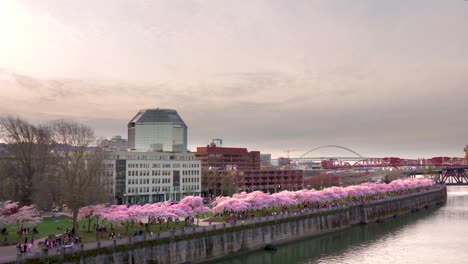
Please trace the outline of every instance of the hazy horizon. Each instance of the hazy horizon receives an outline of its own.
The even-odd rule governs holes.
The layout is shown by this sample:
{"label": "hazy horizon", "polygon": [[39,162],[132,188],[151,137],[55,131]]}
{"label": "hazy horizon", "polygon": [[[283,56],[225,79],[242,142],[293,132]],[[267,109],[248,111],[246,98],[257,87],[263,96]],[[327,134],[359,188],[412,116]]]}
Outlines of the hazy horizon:
{"label": "hazy horizon", "polygon": [[[463,157],[463,149],[468,143],[468,124],[466,120],[468,91],[468,1],[275,1],[122,1],[31,1],[0,1],[0,113],[19,115],[33,122],[44,122],[58,118],[73,119],[93,127],[100,138],[120,135],[127,139],[126,124],[138,110],[146,108],[169,108],[177,110],[188,126],[189,148],[193,150],[210,142],[212,138],[222,138],[226,146],[245,147],[278,156],[286,156],[285,149],[295,150],[289,156],[299,156],[313,148],[324,145],[341,145],[352,149],[364,156],[379,157],[393,156],[415,158],[439,156]],[[313,155],[351,155],[342,150],[323,150]]]}

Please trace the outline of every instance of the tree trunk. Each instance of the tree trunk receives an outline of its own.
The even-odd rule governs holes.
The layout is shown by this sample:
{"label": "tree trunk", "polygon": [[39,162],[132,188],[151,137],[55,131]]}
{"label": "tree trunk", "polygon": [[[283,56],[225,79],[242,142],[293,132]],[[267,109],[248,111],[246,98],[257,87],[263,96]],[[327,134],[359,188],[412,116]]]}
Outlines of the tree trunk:
{"label": "tree trunk", "polygon": [[78,236],[79,236],[78,222],[77,220],[79,209],[80,208],[74,208],[72,209],[73,219],[73,227],[75,234],[73,235]]}
{"label": "tree trunk", "polygon": [[90,226],[92,219],[91,217],[88,221],[88,234],[90,231]]}

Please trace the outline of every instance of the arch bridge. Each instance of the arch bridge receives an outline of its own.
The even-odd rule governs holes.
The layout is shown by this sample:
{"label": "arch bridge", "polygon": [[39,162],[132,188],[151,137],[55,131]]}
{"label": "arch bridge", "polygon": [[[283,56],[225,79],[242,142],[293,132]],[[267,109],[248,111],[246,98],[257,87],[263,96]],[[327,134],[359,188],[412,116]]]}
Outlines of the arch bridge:
{"label": "arch bridge", "polygon": [[[435,157],[427,159],[404,159],[396,157],[372,158],[363,156],[350,148],[338,145],[324,145],[312,149],[297,158],[292,158],[288,159],[298,164],[321,161],[321,169],[342,169],[365,168],[423,168],[444,168],[468,165],[468,160],[464,158],[440,157]],[[349,157],[307,157],[310,153],[323,148],[336,148],[345,150],[353,155]]]}

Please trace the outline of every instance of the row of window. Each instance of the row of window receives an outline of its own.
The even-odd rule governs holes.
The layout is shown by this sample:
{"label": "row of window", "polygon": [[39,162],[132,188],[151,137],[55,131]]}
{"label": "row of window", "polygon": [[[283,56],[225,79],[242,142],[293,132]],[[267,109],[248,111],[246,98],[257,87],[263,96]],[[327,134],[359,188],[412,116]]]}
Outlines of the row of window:
{"label": "row of window", "polygon": [[190,177],[188,178],[182,178],[182,183],[198,183],[200,179],[201,178],[194,177],[196,178]]}
{"label": "row of window", "polygon": [[[190,156],[166,156],[160,156],[150,155],[149,157],[145,155],[126,155],[126,159],[129,160],[172,160],[194,160],[194,156],[190,155]],[[117,158],[119,157],[118,155]]]}
{"label": "row of window", "polygon": [[113,175],[113,171],[107,170],[106,170],[102,172],[102,176],[107,177],[112,177]]}
{"label": "row of window", "polygon": [[[128,185],[139,184],[148,184],[150,183],[150,179],[148,178],[144,179],[128,179]],[[169,184],[171,183],[171,179],[170,178],[166,178],[160,179],[162,178],[159,178],[155,179],[151,179],[151,183],[154,184],[161,184],[161,183],[165,184]],[[188,178],[182,178],[182,183],[198,183],[200,182],[200,178],[196,177],[190,177]]]}
{"label": "row of window", "polygon": [[182,191],[197,191],[199,190],[199,186],[197,185],[188,185],[186,186],[182,186]]}
{"label": "row of window", "polygon": [[106,169],[113,169],[114,168],[114,164],[112,163],[105,163],[103,165],[105,170]]}
{"label": "row of window", "polygon": [[[150,187],[129,187],[127,190],[128,193],[145,193],[150,192]],[[169,186],[155,186],[151,188],[151,192],[171,192],[171,187]]]}
{"label": "row of window", "polygon": [[[172,175],[171,170],[165,170],[159,171],[161,170],[156,170],[148,171],[150,170],[147,170],[143,171],[128,171],[128,176],[150,176],[151,173],[151,176],[168,176]],[[197,170],[181,170],[182,176],[195,175],[199,175],[199,171]]]}
{"label": "row of window", "polygon": [[[127,190],[128,193],[147,193],[151,191],[152,192],[171,192],[171,187],[169,186],[156,186],[152,187],[129,187]],[[197,185],[190,185],[186,186],[182,186],[182,191],[199,191],[199,186]]]}
{"label": "row of window", "polygon": [[[168,176],[172,175],[171,172],[171,170],[161,170],[163,171],[158,170],[154,171],[155,170],[151,171],[151,176],[159,176],[163,175],[164,176]],[[128,176],[150,176],[150,171],[148,170],[146,171],[128,171]]]}
{"label": "row of window", "polygon": [[171,164],[172,163],[162,164],[159,163],[155,164],[150,164],[140,163],[136,164],[132,163],[130,163],[129,162],[128,167],[133,169],[136,168],[151,168],[149,167],[156,168],[180,168],[182,166],[182,168],[199,168],[200,166],[200,164]]}

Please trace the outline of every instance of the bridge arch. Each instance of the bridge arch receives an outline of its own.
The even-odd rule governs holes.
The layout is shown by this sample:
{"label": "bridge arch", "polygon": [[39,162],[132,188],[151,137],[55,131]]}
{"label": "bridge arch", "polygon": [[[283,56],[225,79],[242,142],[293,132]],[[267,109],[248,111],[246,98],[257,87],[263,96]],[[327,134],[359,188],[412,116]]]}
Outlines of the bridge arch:
{"label": "bridge arch", "polygon": [[324,146],[320,146],[312,149],[303,154],[303,155],[299,157],[302,158],[311,152],[312,152],[319,149],[326,148],[338,148],[343,149],[347,151],[352,153],[361,158],[363,158],[364,157],[355,151],[346,147],[337,145],[326,145]]}

